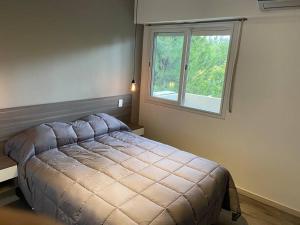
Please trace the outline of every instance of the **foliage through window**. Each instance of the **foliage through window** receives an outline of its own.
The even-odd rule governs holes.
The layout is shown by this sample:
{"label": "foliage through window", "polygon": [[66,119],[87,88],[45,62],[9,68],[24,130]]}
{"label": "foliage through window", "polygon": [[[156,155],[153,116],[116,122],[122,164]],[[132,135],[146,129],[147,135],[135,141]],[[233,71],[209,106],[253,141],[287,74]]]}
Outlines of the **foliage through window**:
{"label": "foliage through window", "polygon": [[182,56],[184,40],[184,34],[177,33],[179,34],[157,33],[155,39],[155,50],[154,55],[153,74],[154,72],[153,81],[153,93],[152,91],[153,96],[167,99],[172,100],[178,100],[178,93],[180,81],[181,68]]}
{"label": "foliage through window", "polygon": [[207,24],[192,26],[177,26],[153,28],[151,33],[152,47],[150,64],[151,70],[150,95],[152,99],[169,104],[197,110],[218,115],[224,115],[225,111],[224,103],[228,102],[230,90],[233,69],[237,45],[233,42],[238,40],[236,31],[234,33],[235,23],[230,22],[216,25]]}

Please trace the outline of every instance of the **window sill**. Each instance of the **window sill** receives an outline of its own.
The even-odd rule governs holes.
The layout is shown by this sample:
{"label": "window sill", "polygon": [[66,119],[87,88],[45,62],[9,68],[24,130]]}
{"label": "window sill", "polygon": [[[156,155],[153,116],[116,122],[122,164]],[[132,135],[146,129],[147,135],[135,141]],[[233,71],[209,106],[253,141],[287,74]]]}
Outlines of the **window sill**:
{"label": "window sill", "polygon": [[198,109],[178,105],[174,102],[169,102],[165,100],[161,100],[157,98],[148,96],[149,97],[146,97],[144,102],[147,103],[156,105],[166,107],[180,111],[183,111],[200,115],[218,119],[225,120],[225,113],[221,114],[214,113],[205,111]]}

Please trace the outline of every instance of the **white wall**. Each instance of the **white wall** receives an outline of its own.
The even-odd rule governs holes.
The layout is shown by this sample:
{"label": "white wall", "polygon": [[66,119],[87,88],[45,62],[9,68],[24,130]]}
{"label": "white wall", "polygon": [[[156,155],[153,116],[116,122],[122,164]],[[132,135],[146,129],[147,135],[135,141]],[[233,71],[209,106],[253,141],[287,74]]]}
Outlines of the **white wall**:
{"label": "white wall", "polygon": [[30,0],[23,1],[15,0],[0,1],[0,108],[82,99],[110,96],[129,93],[129,87],[132,77],[133,58],[132,54],[133,34],[133,0],[85,0],[60,1],[46,0],[42,1]]}
{"label": "white wall", "polygon": [[218,18],[245,17],[250,18],[272,16],[296,15],[300,15],[300,10],[281,10],[269,12],[261,12],[258,8],[257,0],[183,0],[139,0],[139,4],[138,19],[139,23],[144,24],[164,22],[174,21],[191,20],[213,19]]}
{"label": "white wall", "polygon": [[[300,123],[299,115],[300,107],[299,95],[300,73],[300,17],[293,15],[295,11],[291,11],[291,16],[272,16],[249,19],[245,24],[242,39],[235,86],[234,108],[232,114],[227,113],[226,120],[221,120],[157,105],[145,102],[146,88],[146,79],[148,75],[147,62],[147,48],[144,49],[142,80],[142,92],[140,106],[140,122],[145,125],[146,136],[164,142],[218,162],[222,164],[230,170],[238,186],[248,191],[293,209],[300,211],[300,165],[299,161],[300,157],[299,139]],[[191,19],[195,19],[199,10],[198,18],[203,18],[200,1],[190,1],[189,7],[174,0],[170,0],[167,16],[163,14],[164,5],[167,0],[158,5],[158,1],[153,0],[149,12],[147,7],[142,9],[142,13],[147,12],[144,18],[160,18],[164,20],[178,19],[182,18],[187,19],[186,11],[181,12],[177,7],[187,7],[191,9]],[[217,17],[219,12],[220,16],[229,15],[233,12],[227,7],[223,7],[224,12],[219,8],[212,11],[212,17]],[[244,12],[255,11],[253,15],[261,14],[252,8],[249,0],[236,0],[249,4],[249,9]],[[205,15],[209,17],[210,12],[208,9]],[[208,1],[201,1],[205,7]],[[147,41],[147,35],[145,35],[144,46]],[[156,14],[150,15],[157,9]]]}

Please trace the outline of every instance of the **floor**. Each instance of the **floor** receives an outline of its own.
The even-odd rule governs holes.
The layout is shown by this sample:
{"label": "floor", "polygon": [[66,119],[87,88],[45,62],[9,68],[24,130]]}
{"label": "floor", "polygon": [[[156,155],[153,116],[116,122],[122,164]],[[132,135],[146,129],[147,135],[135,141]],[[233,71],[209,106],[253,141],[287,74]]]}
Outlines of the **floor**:
{"label": "floor", "polygon": [[245,196],[240,196],[240,201],[242,212],[242,217],[236,222],[231,222],[230,217],[230,213],[222,212],[221,214],[220,221],[215,225],[273,225],[300,225],[300,218],[293,216],[274,208],[261,203],[255,200],[249,198]]}
{"label": "floor", "polygon": [[[242,217],[236,222],[231,222],[231,214],[227,212],[223,211],[221,214],[219,222],[214,225],[300,225],[300,218],[290,215],[274,208],[263,204],[244,196],[240,196],[240,199],[242,211]],[[31,210],[25,201],[20,199],[20,200],[14,202],[8,205],[10,207],[25,210]]]}

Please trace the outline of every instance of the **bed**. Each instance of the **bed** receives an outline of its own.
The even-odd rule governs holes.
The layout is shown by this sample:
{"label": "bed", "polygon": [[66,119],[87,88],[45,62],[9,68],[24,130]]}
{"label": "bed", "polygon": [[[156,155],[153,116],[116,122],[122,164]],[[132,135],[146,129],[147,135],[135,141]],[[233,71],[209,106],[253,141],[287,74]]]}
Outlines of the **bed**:
{"label": "bed", "polygon": [[114,117],[101,113],[88,116],[76,121],[68,123],[58,122],[43,124],[25,131],[6,142],[5,153],[18,162],[19,185],[27,201],[34,210],[47,215],[66,224],[109,225],[210,225],[216,222],[222,208],[231,211],[234,219],[238,218],[241,213],[236,189],[230,173],[224,168],[216,163],[158,142],[133,134],[125,124]]}

